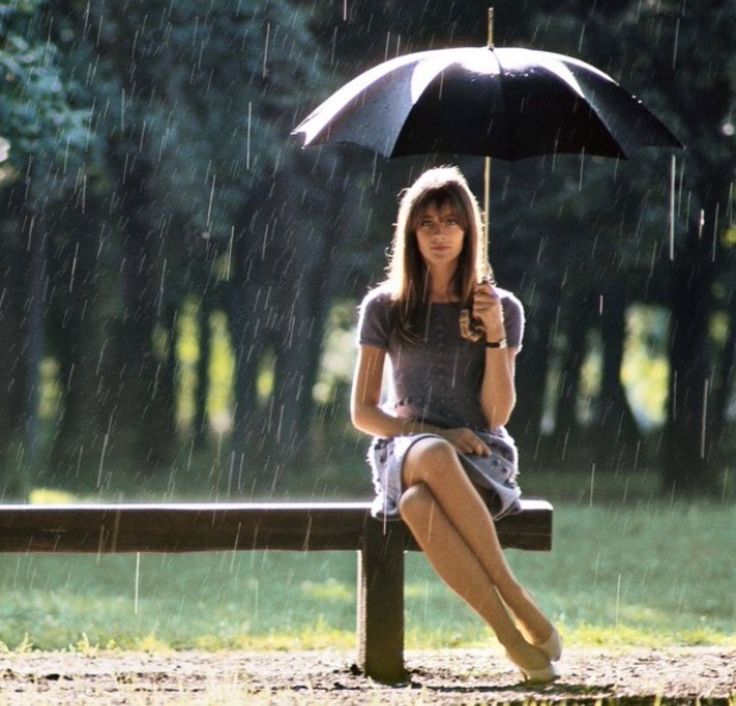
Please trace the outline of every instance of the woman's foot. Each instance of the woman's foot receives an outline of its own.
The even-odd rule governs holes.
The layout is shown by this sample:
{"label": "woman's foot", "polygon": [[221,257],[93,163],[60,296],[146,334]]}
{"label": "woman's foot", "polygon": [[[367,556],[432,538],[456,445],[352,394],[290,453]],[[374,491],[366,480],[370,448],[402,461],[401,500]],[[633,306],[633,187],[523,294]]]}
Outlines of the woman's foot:
{"label": "woman's foot", "polygon": [[552,627],[552,631],[549,638],[544,642],[539,644],[535,644],[536,647],[543,651],[552,662],[559,661],[562,653],[563,645],[562,639],[560,634],[555,627]]}
{"label": "woman's foot", "polygon": [[548,683],[557,680],[560,675],[556,667],[550,660],[548,656],[539,648],[528,646],[530,650],[533,650],[533,654],[529,654],[528,650],[524,650],[527,654],[523,656],[517,653],[513,653],[508,650],[506,652],[507,657],[513,662],[522,674],[525,682],[536,683]]}
{"label": "woman's foot", "polygon": [[555,665],[551,661],[547,667],[540,669],[525,669],[517,665],[518,668],[522,674],[524,682],[527,682],[531,684],[539,684],[550,683],[560,678],[560,675]]}

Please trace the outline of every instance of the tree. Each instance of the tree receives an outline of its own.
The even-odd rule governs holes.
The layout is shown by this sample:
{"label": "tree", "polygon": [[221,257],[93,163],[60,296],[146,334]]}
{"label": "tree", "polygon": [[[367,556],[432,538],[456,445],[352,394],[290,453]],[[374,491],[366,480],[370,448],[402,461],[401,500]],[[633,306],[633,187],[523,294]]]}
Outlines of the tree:
{"label": "tree", "polygon": [[713,440],[708,421],[713,399],[719,395],[713,384],[725,383],[712,377],[713,362],[709,337],[710,320],[714,309],[713,287],[723,262],[721,255],[721,237],[726,225],[723,213],[733,181],[736,149],[723,129],[736,104],[732,37],[736,28],[736,10],[731,3],[714,0],[693,10],[672,2],[644,8],[637,19],[632,9],[623,19],[626,39],[634,42],[643,35],[654,37],[650,52],[639,59],[636,71],[657,88],[651,101],[666,116],[687,147],[681,166],[681,199],[678,205],[678,237],[671,269],[670,307],[671,311],[670,372],[668,415],[662,459],[664,489],[670,493],[689,494],[711,490],[715,484],[716,469],[710,462]]}
{"label": "tree", "polygon": [[65,197],[75,192],[86,177],[87,159],[96,146],[88,131],[88,111],[74,107],[70,100],[71,83],[61,70],[58,48],[43,33],[39,20],[41,4],[40,0],[31,0],[25,3],[3,7],[0,16],[0,74],[4,88],[0,94],[0,121],[3,142],[8,147],[8,159],[0,168],[0,198],[2,202],[3,221],[0,228],[0,289],[3,293],[0,304],[0,386],[6,396],[0,414],[0,468],[14,470],[15,478],[5,479],[5,491],[12,495],[21,493],[38,461],[40,447],[38,421],[39,366],[44,349],[44,324],[45,314],[44,283],[47,279],[47,260],[52,238],[50,213]]}
{"label": "tree", "polygon": [[[244,279],[256,263],[237,264],[239,254],[250,254],[259,238],[252,215],[260,214],[258,226],[276,233],[278,215],[287,201],[286,193],[303,191],[308,179],[289,167],[285,145],[292,111],[302,98],[292,82],[296,76],[306,90],[319,75],[319,61],[313,58],[304,14],[282,0],[254,7],[215,3],[204,9],[193,3],[129,3],[124,6],[69,1],[52,7],[49,26],[64,46],[67,72],[77,78],[95,73],[87,92],[78,99],[97,108],[94,128],[103,145],[103,157],[93,189],[95,217],[82,227],[87,233],[107,229],[110,247],[104,252],[116,285],[106,291],[107,331],[105,413],[104,443],[119,456],[131,455],[142,468],[154,469],[169,461],[174,436],[175,319],[185,295],[194,292],[204,313],[236,298],[249,302]],[[198,427],[203,427],[206,381],[200,366]],[[69,366],[89,370],[86,360],[76,359],[73,346],[63,350]],[[259,415],[248,399],[238,399],[234,415]],[[271,305],[289,308],[294,292],[271,299]],[[232,338],[239,341],[240,318],[231,315]],[[288,180],[288,189],[273,193],[277,179]],[[65,407],[66,420],[80,413],[71,403]],[[254,382],[254,367],[239,372]],[[247,322],[255,321],[252,307],[245,312]],[[269,271],[265,278],[276,281],[280,272]],[[202,335],[202,351],[207,351],[208,338]],[[279,257],[266,265],[281,267]],[[314,261],[319,253],[301,253]],[[65,391],[70,403],[75,390]],[[95,246],[90,238],[81,247]]]}
{"label": "tree", "polygon": [[[667,491],[688,493],[708,488],[714,481],[713,469],[708,467],[711,443],[707,411],[715,392],[710,375],[712,365],[708,336],[709,322],[713,308],[712,289],[722,265],[719,241],[723,226],[723,210],[733,177],[734,149],[721,131],[734,103],[732,42],[735,14],[730,3],[716,1],[690,9],[679,3],[598,3],[594,10],[571,2],[538,4],[537,22],[542,22],[548,36],[555,35],[557,51],[576,43],[570,50],[615,75],[628,88],[640,96],[688,146],[678,173],[677,236],[673,263],[668,262],[665,234],[665,187],[631,174],[631,191],[641,203],[640,231],[655,242],[652,272],[657,292],[668,286],[670,294],[666,304],[671,311],[670,386],[667,427],[661,460],[664,487]],[[641,174],[651,174],[656,158],[637,154],[637,163],[647,166]],[[706,228],[701,228],[701,213],[705,214]],[[660,160],[659,170],[662,174],[667,166]]]}

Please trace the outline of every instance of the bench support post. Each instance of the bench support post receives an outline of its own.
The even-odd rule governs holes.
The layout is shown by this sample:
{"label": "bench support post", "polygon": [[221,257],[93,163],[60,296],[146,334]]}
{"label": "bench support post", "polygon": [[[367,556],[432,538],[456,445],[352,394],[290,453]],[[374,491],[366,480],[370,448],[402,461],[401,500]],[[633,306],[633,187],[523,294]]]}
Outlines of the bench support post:
{"label": "bench support post", "polygon": [[369,519],[366,524],[363,543],[358,555],[358,616],[359,664],[365,675],[384,683],[397,683],[406,679],[403,654],[404,640],[404,564],[405,528],[401,522],[391,522],[385,525],[377,520]]}

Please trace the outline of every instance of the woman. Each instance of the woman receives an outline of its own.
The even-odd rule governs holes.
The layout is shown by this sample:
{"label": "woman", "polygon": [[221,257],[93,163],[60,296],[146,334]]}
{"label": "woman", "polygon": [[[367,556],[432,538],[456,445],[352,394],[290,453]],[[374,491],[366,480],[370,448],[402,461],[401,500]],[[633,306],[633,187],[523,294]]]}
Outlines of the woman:
{"label": "woman", "polygon": [[[523,310],[512,294],[479,280],[481,221],[478,205],[461,173],[454,166],[427,170],[402,196],[386,282],[367,294],[361,306],[358,359],[352,388],[351,413],[355,427],[375,437],[369,454],[377,492],[373,515],[388,518],[402,517],[438,574],[488,623],[526,680],[544,682],[559,678],[554,663],[561,655],[561,637],[511,572],[501,549],[492,520],[518,509],[517,460],[514,442],[504,429],[515,403],[514,366],[523,331]],[[469,309],[485,331],[479,342],[461,338],[458,320],[462,308]],[[388,404],[382,405],[383,372],[387,354],[390,360],[391,384]]]}

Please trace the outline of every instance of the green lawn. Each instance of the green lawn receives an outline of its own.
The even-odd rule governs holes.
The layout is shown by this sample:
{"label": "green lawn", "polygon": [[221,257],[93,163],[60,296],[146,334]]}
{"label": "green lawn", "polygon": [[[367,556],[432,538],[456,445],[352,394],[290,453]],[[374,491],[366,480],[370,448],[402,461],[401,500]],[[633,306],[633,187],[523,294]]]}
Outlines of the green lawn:
{"label": "green lawn", "polygon": [[[92,556],[0,555],[0,641],[12,649],[77,647],[86,649],[113,644],[124,648],[245,647],[267,648],[349,646],[355,643],[355,556],[351,553],[230,552],[213,554]],[[672,504],[648,500],[629,502],[625,507],[556,501],[554,549],[551,553],[508,552],[513,566],[547,611],[559,622],[569,644],[705,644],[736,643],[736,521],[732,504]],[[406,581],[408,646],[477,645],[489,642],[488,633],[472,612],[439,582],[420,553],[408,556]]]}

